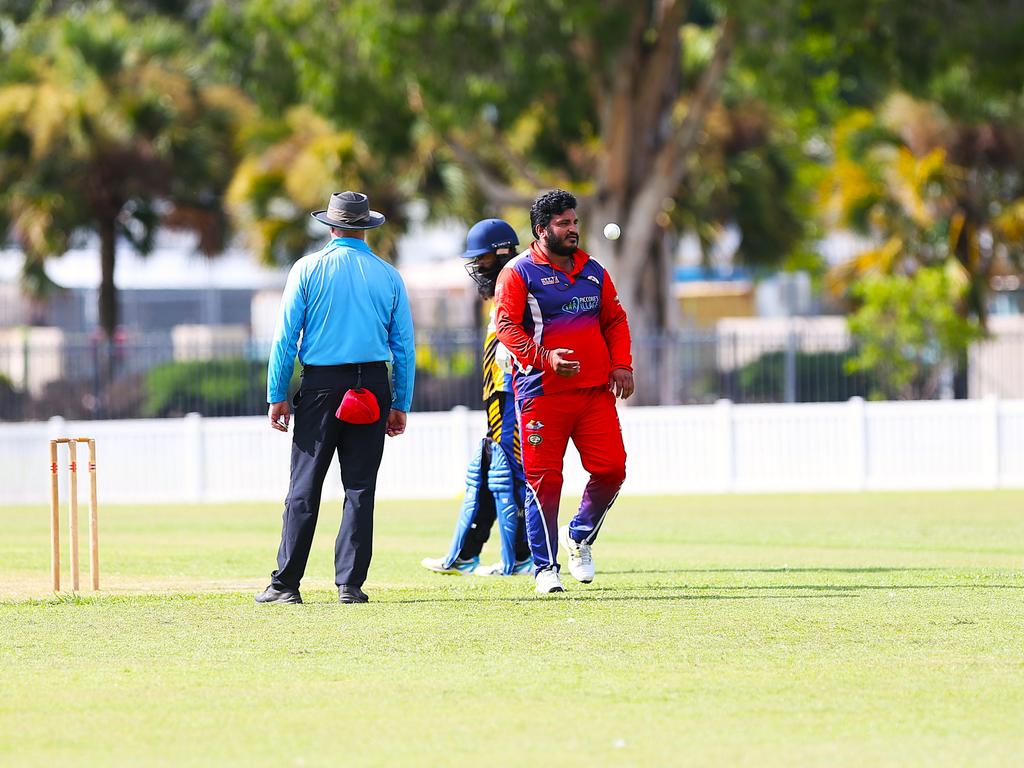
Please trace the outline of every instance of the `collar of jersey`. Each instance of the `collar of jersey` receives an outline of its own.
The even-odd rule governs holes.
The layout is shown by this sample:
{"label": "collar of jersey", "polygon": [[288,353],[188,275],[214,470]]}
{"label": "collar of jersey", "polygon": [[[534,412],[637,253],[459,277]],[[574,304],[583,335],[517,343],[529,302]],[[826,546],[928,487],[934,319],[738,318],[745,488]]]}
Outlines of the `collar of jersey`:
{"label": "collar of jersey", "polygon": [[352,248],[372,254],[372,251],[364,240],[356,238],[341,237],[337,237],[332,239],[330,246],[337,247],[345,247]]}
{"label": "collar of jersey", "polygon": [[[541,250],[535,240],[530,247],[530,252],[531,260],[537,264],[546,264],[554,270],[567,274],[556,265],[551,262],[545,253]],[[573,265],[572,269],[568,274],[569,277],[574,277],[579,274],[590,257],[587,253],[578,248],[573,255]]]}

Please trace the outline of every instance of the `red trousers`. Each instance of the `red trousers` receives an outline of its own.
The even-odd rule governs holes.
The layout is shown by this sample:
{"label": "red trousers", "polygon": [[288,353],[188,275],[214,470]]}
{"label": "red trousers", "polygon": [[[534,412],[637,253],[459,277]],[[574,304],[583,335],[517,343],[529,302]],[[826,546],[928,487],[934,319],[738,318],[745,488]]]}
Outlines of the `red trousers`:
{"label": "red trousers", "polygon": [[625,478],[626,456],[614,396],[605,386],[522,399],[517,403],[524,471],[527,485],[526,512],[527,534],[537,570],[558,568],[557,549],[558,514],[563,480],[562,467],[568,440],[572,439],[580,455],[584,469],[590,474],[578,511],[569,524],[570,535],[575,541],[593,543],[608,511],[613,503]]}

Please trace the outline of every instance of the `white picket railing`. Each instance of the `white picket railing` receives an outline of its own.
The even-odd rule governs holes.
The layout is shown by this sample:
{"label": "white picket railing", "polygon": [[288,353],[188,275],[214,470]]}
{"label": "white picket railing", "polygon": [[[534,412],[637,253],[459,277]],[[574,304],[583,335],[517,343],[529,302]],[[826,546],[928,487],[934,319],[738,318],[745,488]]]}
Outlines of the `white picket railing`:
{"label": "white picket railing", "polygon": [[[620,414],[628,456],[625,494],[641,494],[1024,487],[1024,400],[1002,401],[992,398],[980,400],[902,402],[865,402],[857,398],[845,403],[778,405],[735,405],[727,401],[707,406],[620,408]],[[236,501],[281,501],[287,493],[290,437],[270,429],[265,417],[208,418],[192,415],[179,419],[73,422],[55,418],[48,422],[0,424],[0,498],[6,504],[46,504],[49,497],[48,439],[59,436],[96,437],[100,503]],[[456,409],[447,413],[410,413],[407,435],[387,441],[378,484],[378,498],[456,498],[462,493],[466,463],[484,431],[484,413]],[[587,478],[571,445],[565,464],[565,493],[580,494]],[[339,499],[342,494],[339,472],[332,471],[325,486],[324,498]]]}

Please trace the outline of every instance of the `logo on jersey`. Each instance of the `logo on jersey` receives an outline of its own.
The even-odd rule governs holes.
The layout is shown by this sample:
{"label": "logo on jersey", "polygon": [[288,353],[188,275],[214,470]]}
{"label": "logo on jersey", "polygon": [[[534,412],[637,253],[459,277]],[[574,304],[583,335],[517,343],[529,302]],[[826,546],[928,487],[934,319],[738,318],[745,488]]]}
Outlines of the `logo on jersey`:
{"label": "logo on jersey", "polygon": [[586,296],[584,297],[576,297],[562,305],[561,310],[568,313],[575,313],[591,311],[598,309],[600,304],[600,297],[596,296]]}
{"label": "logo on jersey", "polygon": [[557,276],[550,276],[541,278],[541,285],[549,285],[556,284],[560,281]]}
{"label": "logo on jersey", "polygon": [[592,275],[586,275],[587,279],[598,285],[600,285],[600,281],[599,280],[596,276]]}
{"label": "logo on jersey", "polygon": [[525,424],[525,429],[530,430],[536,430],[540,429],[544,426],[542,422],[535,420],[531,420]]}
{"label": "logo on jersey", "polygon": [[543,438],[538,434],[532,434],[526,439],[531,445],[535,446],[541,443]]}

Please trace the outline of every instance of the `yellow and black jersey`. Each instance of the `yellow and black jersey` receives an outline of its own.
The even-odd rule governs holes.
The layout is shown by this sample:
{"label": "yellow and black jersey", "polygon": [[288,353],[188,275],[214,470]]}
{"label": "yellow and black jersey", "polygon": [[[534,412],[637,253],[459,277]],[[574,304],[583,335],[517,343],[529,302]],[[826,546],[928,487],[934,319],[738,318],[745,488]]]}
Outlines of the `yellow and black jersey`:
{"label": "yellow and black jersey", "polygon": [[502,366],[503,358],[509,354],[497,339],[493,302],[489,307],[489,319],[484,342],[482,366],[482,377],[483,381],[482,394],[483,401],[487,403],[497,392],[510,392],[510,384],[507,380],[506,372]]}

